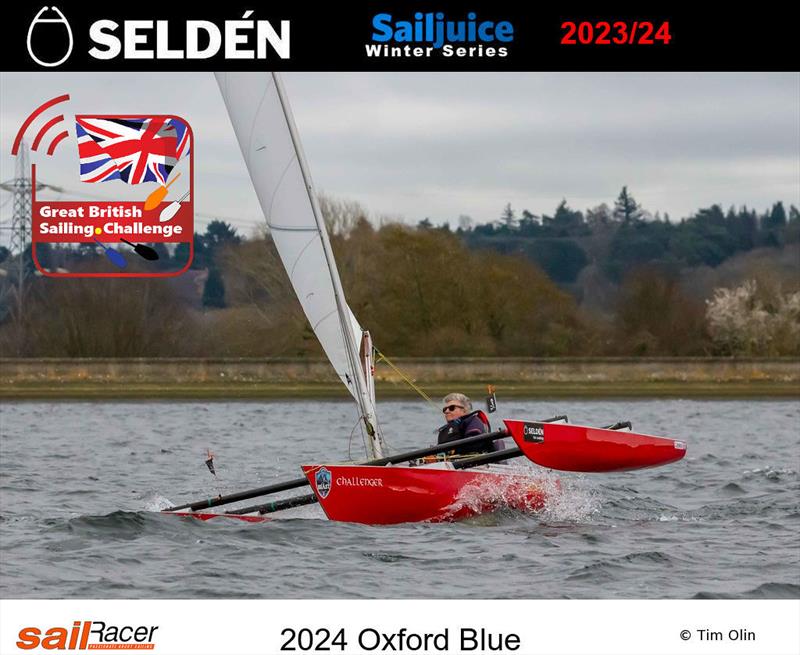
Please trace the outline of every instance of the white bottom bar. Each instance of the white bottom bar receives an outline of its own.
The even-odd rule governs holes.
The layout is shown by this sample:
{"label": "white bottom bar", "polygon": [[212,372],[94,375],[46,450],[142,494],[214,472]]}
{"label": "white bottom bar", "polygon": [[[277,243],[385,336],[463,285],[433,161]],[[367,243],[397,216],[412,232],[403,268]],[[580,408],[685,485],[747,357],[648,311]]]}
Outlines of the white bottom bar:
{"label": "white bottom bar", "polygon": [[150,652],[167,654],[226,655],[323,653],[330,655],[377,653],[499,653],[503,654],[690,655],[797,655],[800,651],[800,600],[521,600],[517,601],[419,600],[348,601],[312,600],[0,600],[0,653]]}

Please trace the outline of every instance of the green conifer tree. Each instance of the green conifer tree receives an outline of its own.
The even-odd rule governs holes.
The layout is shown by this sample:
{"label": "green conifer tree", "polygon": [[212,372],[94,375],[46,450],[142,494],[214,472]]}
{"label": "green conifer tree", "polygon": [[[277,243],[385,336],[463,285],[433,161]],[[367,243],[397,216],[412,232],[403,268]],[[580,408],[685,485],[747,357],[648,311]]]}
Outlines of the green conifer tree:
{"label": "green conifer tree", "polygon": [[635,200],[632,195],[628,193],[627,186],[624,185],[615,203],[613,215],[616,220],[622,222],[624,226],[642,219],[642,212],[640,207]]}
{"label": "green conifer tree", "polygon": [[225,288],[223,279],[219,271],[216,267],[212,266],[209,270],[208,275],[204,288],[202,299],[203,306],[211,308],[223,308],[226,306],[225,299]]}

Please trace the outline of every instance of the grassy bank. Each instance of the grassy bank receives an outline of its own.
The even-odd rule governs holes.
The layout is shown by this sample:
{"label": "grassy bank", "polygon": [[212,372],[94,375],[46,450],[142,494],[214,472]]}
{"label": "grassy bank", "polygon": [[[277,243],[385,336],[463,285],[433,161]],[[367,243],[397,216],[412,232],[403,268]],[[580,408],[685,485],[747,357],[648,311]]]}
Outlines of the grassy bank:
{"label": "grassy bank", "polygon": [[[800,397],[800,361],[781,359],[722,359],[704,358],[682,359],[551,359],[503,358],[425,359],[405,358],[393,362],[401,371],[434,398],[459,389],[476,397],[484,396],[487,383],[495,384],[501,396],[505,397]],[[326,361],[303,359],[74,359],[0,359],[0,398],[6,401],[46,399],[194,399],[345,398],[347,394]],[[376,371],[378,395],[383,398],[411,398],[417,395],[393,369],[382,365]]]}
{"label": "grassy bank", "polygon": [[[220,401],[262,399],[305,399],[309,398],[342,399],[347,398],[340,386],[314,384],[296,385],[242,384],[218,385],[208,384],[182,385],[97,385],[75,383],[70,385],[22,384],[0,390],[0,401],[63,400],[199,400]],[[519,385],[501,385],[497,391],[502,397],[537,398],[649,398],[658,397],[689,398],[798,398],[798,386],[769,383],[708,385],[651,383],[647,384],[615,384],[603,386],[571,385],[549,385],[541,386]],[[466,384],[456,385],[445,387],[426,387],[425,392],[436,400],[454,389],[462,390],[475,399],[485,395],[485,389]],[[382,399],[405,399],[418,397],[413,391],[378,385],[378,397]]]}

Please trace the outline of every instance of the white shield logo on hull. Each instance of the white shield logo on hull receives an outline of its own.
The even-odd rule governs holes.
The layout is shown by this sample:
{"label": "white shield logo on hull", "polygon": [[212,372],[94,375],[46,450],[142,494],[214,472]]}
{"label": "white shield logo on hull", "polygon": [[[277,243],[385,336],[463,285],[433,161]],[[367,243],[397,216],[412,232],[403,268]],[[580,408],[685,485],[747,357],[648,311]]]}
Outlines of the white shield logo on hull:
{"label": "white shield logo on hull", "polygon": [[315,474],[315,482],[317,493],[322,499],[327,498],[332,486],[331,481],[331,474],[329,470],[322,466]]}

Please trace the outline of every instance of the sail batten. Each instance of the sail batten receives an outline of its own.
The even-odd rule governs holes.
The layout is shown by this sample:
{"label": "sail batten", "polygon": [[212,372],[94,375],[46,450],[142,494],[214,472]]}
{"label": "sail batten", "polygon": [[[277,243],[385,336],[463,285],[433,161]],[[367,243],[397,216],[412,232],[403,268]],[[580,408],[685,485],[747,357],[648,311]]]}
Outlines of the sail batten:
{"label": "sail batten", "polygon": [[346,302],[328,237],[296,130],[280,79],[277,74],[239,73],[217,73],[216,76],[254,187],[277,250],[306,316],[334,369],[358,405],[368,436],[368,455],[382,457],[383,446],[375,417],[374,390],[358,356],[364,332]]}
{"label": "sail batten", "polygon": [[321,323],[328,319],[337,314],[337,310],[333,309],[330,313],[325,316],[324,316],[314,325],[312,325],[312,329],[316,332],[317,328],[321,325]]}
{"label": "sail batten", "polygon": [[272,230],[292,232],[312,232],[317,233],[318,231],[315,226],[314,228],[308,227],[300,227],[280,226],[272,224],[268,222],[268,227]]}
{"label": "sail batten", "polygon": [[[289,173],[293,164],[297,163],[299,165],[296,155],[288,161],[281,175],[277,184],[276,189],[280,189],[284,181],[285,176]],[[273,208],[272,204],[277,196],[275,193],[272,198],[269,210],[265,217],[268,223],[270,223],[272,219],[272,215]],[[260,150],[261,151],[265,150],[267,146],[263,146]],[[315,231],[317,229],[316,222],[314,226]]]}

